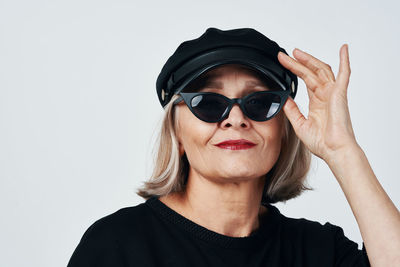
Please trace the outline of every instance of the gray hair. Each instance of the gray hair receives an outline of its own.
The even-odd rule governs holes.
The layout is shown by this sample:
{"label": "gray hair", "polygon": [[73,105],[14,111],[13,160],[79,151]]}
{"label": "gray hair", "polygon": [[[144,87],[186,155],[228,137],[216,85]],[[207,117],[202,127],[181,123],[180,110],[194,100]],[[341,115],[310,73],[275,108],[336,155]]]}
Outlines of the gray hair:
{"label": "gray hair", "polygon": [[[149,179],[138,189],[136,193],[145,199],[155,196],[163,196],[173,192],[179,192],[184,191],[189,169],[189,163],[185,154],[180,157],[178,141],[176,134],[177,117],[173,102],[179,97],[175,94],[165,108],[165,112],[159,134],[157,139],[157,143],[153,173]],[[284,135],[280,154],[277,161],[273,167],[268,173],[264,188],[263,200],[270,203],[283,202],[299,196],[304,190],[314,190],[306,184],[306,177],[311,165],[311,153],[296,135],[292,126],[284,114]]]}

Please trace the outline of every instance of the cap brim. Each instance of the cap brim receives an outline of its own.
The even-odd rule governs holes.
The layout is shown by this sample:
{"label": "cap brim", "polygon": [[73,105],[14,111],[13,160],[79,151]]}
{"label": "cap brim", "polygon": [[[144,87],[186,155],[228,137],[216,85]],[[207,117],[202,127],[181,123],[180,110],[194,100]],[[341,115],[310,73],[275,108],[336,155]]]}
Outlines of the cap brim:
{"label": "cap brim", "polygon": [[297,87],[297,79],[294,84],[293,79],[289,76],[286,69],[276,63],[270,58],[252,49],[247,49],[232,47],[225,47],[208,52],[194,58],[187,62],[171,75],[167,85],[168,91],[176,94],[183,90],[188,84],[204,73],[218,66],[229,64],[241,64],[249,67],[268,77],[276,83],[284,90],[290,90],[293,99],[295,95]]}

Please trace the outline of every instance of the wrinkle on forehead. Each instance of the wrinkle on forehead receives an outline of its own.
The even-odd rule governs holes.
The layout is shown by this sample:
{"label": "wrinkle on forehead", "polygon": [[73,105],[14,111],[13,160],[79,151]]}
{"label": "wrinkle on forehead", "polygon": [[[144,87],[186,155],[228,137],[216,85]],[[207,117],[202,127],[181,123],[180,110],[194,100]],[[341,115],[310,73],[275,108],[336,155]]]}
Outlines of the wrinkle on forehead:
{"label": "wrinkle on forehead", "polygon": [[191,82],[184,90],[188,92],[193,92],[205,87],[206,86],[209,88],[223,88],[223,83],[217,79],[227,74],[233,74],[236,80],[240,73],[245,73],[252,77],[246,83],[246,87],[251,87],[260,86],[265,87],[271,90],[281,90],[280,86],[274,81],[258,71],[248,66],[240,64],[226,64],[215,67],[204,73]]}

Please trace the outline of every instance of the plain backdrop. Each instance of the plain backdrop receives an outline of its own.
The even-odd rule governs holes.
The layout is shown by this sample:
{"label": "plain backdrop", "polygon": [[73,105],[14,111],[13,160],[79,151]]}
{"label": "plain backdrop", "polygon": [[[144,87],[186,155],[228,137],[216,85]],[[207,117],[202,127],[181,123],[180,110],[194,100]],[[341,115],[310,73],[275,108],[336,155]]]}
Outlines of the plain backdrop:
{"label": "plain backdrop", "polygon": [[[398,172],[400,143],[399,114],[400,10],[399,1],[288,1],[209,1],[96,1],[92,0],[48,1],[0,0],[0,266],[65,266],[86,229],[97,220],[124,207],[136,205],[145,201],[134,193],[137,187],[150,176],[152,164],[152,148],[163,111],[156,96],[155,81],[164,63],[182,41],[199,37],[208,27],[216,27],[224,30],[251,26],[279,43],[291,55],[294,48],[298,47],[331,65],[336,76],[339,64],[339,48],[344,42],[348,44],[352,72],[348,92],[350,112],[356,137],[380,182],[397,207],[400,203],[400,185]],[[355,219],[337,181],[324,161],[314,156],[307,182],[315,189],[277,206],[284,215],[297,218],[305,218],[323,223],[328,221],[343,228],[346,236],[361,245],[362,239]],[[308,111],[308,98],[304,82],[300,79],[296,101],[306,116]]]}

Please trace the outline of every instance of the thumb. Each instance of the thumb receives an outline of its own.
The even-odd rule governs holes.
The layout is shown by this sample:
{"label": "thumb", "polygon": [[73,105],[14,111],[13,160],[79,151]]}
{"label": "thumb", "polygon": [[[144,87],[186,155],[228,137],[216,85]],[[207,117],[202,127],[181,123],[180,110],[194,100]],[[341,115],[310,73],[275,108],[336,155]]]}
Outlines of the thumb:
{"label": "thumb", "polygon": [[302,139],[302,129],[303,125],[306,120],[302,113],[300,111],[297,105],[290,95],[289,96],[283,107],[283,109],[288,119],[292,125],[297,136],[301,139]]}

